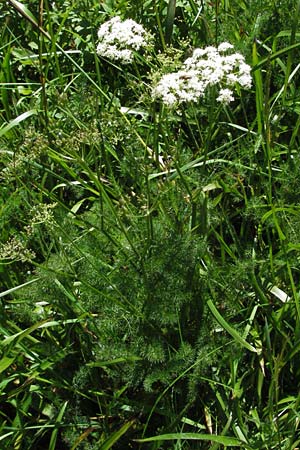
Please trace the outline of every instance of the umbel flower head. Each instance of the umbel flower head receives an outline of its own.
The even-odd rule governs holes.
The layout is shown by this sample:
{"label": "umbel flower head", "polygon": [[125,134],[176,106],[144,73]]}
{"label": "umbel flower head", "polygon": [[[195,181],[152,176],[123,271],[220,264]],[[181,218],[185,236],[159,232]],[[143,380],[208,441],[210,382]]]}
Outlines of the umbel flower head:
{"label": "umbel flower head", "polygon": [[164,75],[153,91],[153,95],[162,99],[163,103],[172,106],[178,103],[194,101],[205,94],[205,85],[198,76],[198,72],[194,70],[180,70],[180,71]]}
{"label": "umbel flower head", "polygon": [[128,64],[133,61],[134,51],[137,51],[147,46],[149,42],[149,36],[144,28],[133,20],[129,19],[122,21],[118,15],[100,26],[98,33],[99,43],[97,47],[97,53],[101,56],[114,61]]}
{"label": "umbel flower head", "polygon": [[244,88],[250,88],[252,82],[250,72],[250,66],[246,64],[243,56],[238,53],[232,53],[233,46],[225,42],[216,47],[210,46],[203,49],[198,48],[194,50],[193,55],[184,62],[183,66],[183,70],[173,73],[164,75],[154,88],[152,93],[154,98],[160,98],[167,106],[172,106],[189,101],[197,102],[199,98],[203,97],[210,86],[215,86],[220,90],[216,101],[227,104],[234,100],[233,89],[238,85]]}

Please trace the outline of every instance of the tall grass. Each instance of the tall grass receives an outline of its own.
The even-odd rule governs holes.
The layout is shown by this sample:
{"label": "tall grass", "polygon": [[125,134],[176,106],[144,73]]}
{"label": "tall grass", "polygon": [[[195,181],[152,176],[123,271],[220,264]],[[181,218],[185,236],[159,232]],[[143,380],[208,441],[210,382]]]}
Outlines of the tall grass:
{"label": "tall grass", "polygon": [[[13,0],[1,5],[0,132],[1,189],[0,194],[1,265],[0,447],[4,449],[214,449],[224,448],[269,449],[295,449],[299,447],[299,351],[300,347],[299,258],[299,77],[299,1],[278,6],[271,2],[247,1],[193,2],[155,1],[134,4],[126,1],[82,2],[73,1],[20,3]],[[169,108],[151,96],[152,87],[165,73],[177,71],[193,49],[225,41],[231,42],[252,67],[253,86],[249,91],[239,89],[234,102],[224,106],[217,103],[213,91],[200,102]],[[96,52],[98,26],[116,14],[142,23],[153,35],[154,48],[136,55],[133,64],[125,66],[99,57]]]}

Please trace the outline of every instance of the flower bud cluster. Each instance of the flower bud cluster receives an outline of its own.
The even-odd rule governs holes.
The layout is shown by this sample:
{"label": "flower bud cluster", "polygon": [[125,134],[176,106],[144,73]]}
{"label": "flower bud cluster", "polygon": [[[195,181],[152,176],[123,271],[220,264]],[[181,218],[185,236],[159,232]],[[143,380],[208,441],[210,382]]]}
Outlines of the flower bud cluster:
{"label": "flower bud cluster", "polygon": [[227,104],[234,100],[233,91],[236,85],[246,88],[250,88],[252,82],[250,72],[250,66],[246,64],[243,56],[238,53],[231,53],[233,46],[225,42],[216,47],[210,46],[203,49],[198,48],[194,50],[193,55],[184,62],[183,69],[177,72],[164,75],[154,88],[152,93],[154,98],[160,98],[167,106],[172,106],[189,101],[197,102],[199,98],[203,97],[210,86],[215,86],[219,89],[217,100],[222,103]]}
{"label": "flower bud cluster", "polygon": [[149,36],[145,29],[142,26],[131,19],[121,21],[120,17],[117,16],[101,25],[98,31],[98,35],[99,43],[97,47],[97,53],[101,56],[113,61],[120,62],[127,65],[133,61],[134,51],[137,51],[147,46],[149,41]]}
{"label": "flower bud cluster", "polygon": [[27,248],[26,243],[19,237],[14,236],[8,241],[0,246],[0,260],[11,260],[24,262],[28,261],[32,261],[36,257],[35,253],[31,250]]}

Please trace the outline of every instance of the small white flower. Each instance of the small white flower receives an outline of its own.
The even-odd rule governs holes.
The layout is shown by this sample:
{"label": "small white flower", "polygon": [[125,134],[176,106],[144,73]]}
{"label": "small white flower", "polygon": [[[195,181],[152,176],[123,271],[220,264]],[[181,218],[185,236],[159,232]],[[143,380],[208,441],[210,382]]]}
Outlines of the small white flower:
{"label": "small white flower", "polygon": [[204,49],[196,48],[193,53],[193,57],[189,59],[193,59],[202,58],[207,53],[206,49]]}
{"label": "small white flower", "polygon": [[252,83],[251,75],[249,74],[244,74],[238,78],[238,82],[242,87],[250,89],[249,88],[251,87]]}
{"label": "small white flower", "polygon": [[209,46],[205,48],[206,54],[210,57],[215,57],[213,56],[217,55],[217,50],[216,48],[212,46]]}
{"label": "small white flower", "polygon": [[222,53],[227,51],[228,50],[233,48],[233,45],[227,42],[225,42],[221,43],[218,47],[218,52]]}
{"label": "small white flower", "polygon": [[230,73],[227,75],[227,79],[228,83],[230,86],[235,84],[235,83],[239,82],[239,78],[236,74],[232,73]]}
{"label": "small white flower", "polygon": [[117,16],[101,25],[98,31],[98,35],[99,43],[97,47],[97,53],[101,56],[114,61],[118,61],[127,64],[133,62],[134,52],[142,48],[147,46],[149,42],[149,35],[142,26],[131,19],[121,21],[120,17]]}
{"label": "small white flower", "polygon": [[229,104],[230,102],[234,101],[233,93],[230,89],[224,88],[226,89],[221,89],[219,92],[219,96],[217,97],[217,101],[225,104]]}

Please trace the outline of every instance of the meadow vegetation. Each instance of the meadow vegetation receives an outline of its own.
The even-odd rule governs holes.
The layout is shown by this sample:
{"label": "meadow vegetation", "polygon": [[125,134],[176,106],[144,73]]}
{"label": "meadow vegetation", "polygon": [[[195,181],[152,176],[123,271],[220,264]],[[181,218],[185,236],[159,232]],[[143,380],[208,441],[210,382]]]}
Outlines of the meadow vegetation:
{"label": "meadow vegetation", "polygon": [[22,1],[10,0],[0,4],[0,347],[0,448],[4,450],[99,450],[116,449],[182,450],[203,449],[296,450],[300,445],[300,200],[299,132],[300,122],[300,40],[299,25],[300,1],[246,0],[136,0],[92,0]]}

